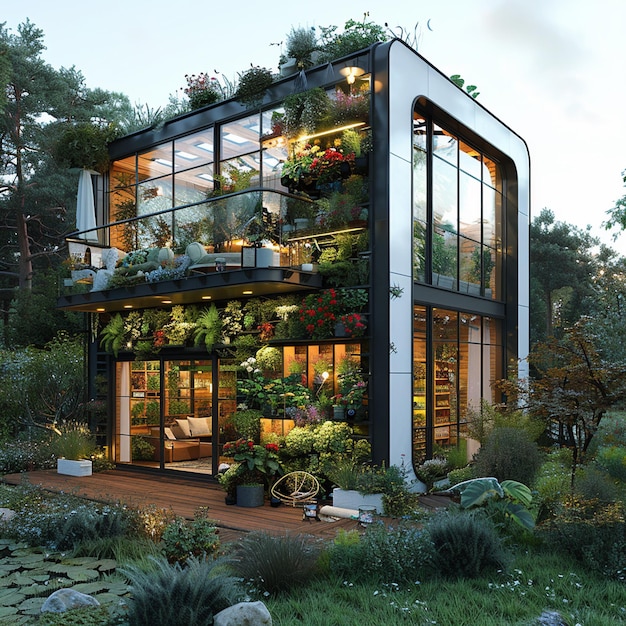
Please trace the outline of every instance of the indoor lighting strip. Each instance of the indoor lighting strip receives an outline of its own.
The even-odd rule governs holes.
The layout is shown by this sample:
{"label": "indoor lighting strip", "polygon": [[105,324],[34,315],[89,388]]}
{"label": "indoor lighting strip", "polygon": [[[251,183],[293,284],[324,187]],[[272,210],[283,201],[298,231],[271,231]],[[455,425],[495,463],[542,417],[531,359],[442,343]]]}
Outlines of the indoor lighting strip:
{"label": "indoor lighting strip", "polygon": [[366,122],[358,122],[339,127],[335,127],[329,130],[309,135],[306,135],[299,138],[295,141],[305,141],[314,138],[336,133],[342,131],[353,128],[364,126]]}

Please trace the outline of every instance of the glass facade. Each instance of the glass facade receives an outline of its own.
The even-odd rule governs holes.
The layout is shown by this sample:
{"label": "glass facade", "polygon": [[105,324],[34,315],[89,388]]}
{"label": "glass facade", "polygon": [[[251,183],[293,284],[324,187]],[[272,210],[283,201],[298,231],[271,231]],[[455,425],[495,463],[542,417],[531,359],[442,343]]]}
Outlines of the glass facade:
{"label": "glass facade", "polygon": [[[413,122],[413,278],[416,283],[477,297],[476,310],[480,311],[484,299],[502,301],[504,205],[502,172],[496,160],[416,107]],[[503,375],[502,321],[489,316],[430,306],[420,306],[417,294],[414,315],[413,375],[413,461],[417,464],[448,447],[467,446],[469,459],[473,450],[467,440],[466,423],[468,409],[480,410],[481,401],[496,402],[491,383]]]}
{"label": "glass facade", "polygon": [[500,168],[494,160],[416,110],[414,114],[413,139],[413,173],[414,279],[418,282],[473,295],[502,301],[502,278],[503,200]]}
{"label": "glass facade", "polygon": [[416,305],[414,310],[413,375],[413,461],[417,464],[444,448],[467,445],[466,421],[468,409],[480,410],[482,400],[491,403],[498,401],[490,383],[500,377],[502,370],[502,341],[501,324],[490,317]]}

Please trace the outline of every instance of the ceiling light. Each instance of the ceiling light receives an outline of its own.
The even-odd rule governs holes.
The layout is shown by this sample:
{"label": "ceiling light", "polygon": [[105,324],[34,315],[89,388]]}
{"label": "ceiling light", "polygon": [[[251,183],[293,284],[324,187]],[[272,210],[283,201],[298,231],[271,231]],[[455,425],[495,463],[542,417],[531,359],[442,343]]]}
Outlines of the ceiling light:
{"label": "ceiling light", "polygon": [[157,158],[153,160],[155,161],[154,162],[164,166],[171,167],[172,166],[172,162],[168,160],[161,158]]}
{"label": "ceiling light", "polygon": [[174,156],[188,160],[195,160],[199,158],[198,156],[187,152],[181,151],[176,151]]}
{"label": "ceiling light", "polygon": [[242,292],[244,296],[245,295],[252,295],[253,293],[253,291],[251,290],[247,290]]}
{"label": "ceiling light", "polygon": [[238,144],[243,144],[248,142],[248,139],[242,137],[233,133],[229,133],[225,135],[224,134],[224,139],[233,143]]}
{"label": "ceiling light", "polygon": [[213,153],[213,145],[209,143],[205,142],[201,142],[197,144],[196,145],[195,143],[196,147],[211,153]]}
{"label": "ceiling light", "polygon": [[346,81],[350,84],[354,83],[357,77],[362,76],[365,72],[363,69],[357,66],[348,66],[340,69],[340,74],[346,77]]}
{"label": "ceiling light", "polygon": [[132,309],[133,307],[133,305],[127,304],[123,306],[123,308],[128,309]]}
{"label": "ceiling light", "polygon": [[99,307],[101,308],[97,308],[96,311],[97,312],[104,312],[105,310],[105,308]]}
{"label": "ceiling light", "polygon": [[167,300],[162,300],[162,304],[172,304],[172,300],[166,299]]}
{"label": "ceiling light", "polygon": [[205,300],[209,300],[213,298],[212,297],[211,295],[204,295],[206,296],[202,296],[201,299]]}

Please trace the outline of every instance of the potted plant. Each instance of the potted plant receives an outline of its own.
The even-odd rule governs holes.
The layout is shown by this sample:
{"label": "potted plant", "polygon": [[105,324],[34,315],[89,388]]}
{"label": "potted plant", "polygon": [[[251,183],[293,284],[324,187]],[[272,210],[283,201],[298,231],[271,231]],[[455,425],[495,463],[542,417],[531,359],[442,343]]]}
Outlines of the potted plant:
{"label": "potted plant", "polygon": [[255,443],[252,439],[241,438],[235,441],[225,443],[223,449],[223,456],[234,458],[235,464],[220,477],[220,482],[230,496],[235,496],[237,505],[247,507],[263,506],[265,492],[271,485],[276,476],[282,474],[282,467],[279,461],[277,444],[269,443],[263,446]]}
{"label": "potted plant", "polygon": [[55,430],[55,434],[52,439],[51,446],[54,454],[57,458],[57,473],[75,476],[88,476],[92,474],[92,462],[91,458],[96,449],[95,439],[86,424],[78,422],[66,422]]}
{"label": "potted plant", "polygon": [[397,466],[381,467],[370,465],[358,465],[352,461],[347,461],[338,465],[327,473],[331,481],[337,485],[333,490],[333,506],[354,510],[358,510],[364,507],[374,507],[376,513],[380,514],[385,513],[388,506],[387,502],[403,490],[407,488],[403,469]]}

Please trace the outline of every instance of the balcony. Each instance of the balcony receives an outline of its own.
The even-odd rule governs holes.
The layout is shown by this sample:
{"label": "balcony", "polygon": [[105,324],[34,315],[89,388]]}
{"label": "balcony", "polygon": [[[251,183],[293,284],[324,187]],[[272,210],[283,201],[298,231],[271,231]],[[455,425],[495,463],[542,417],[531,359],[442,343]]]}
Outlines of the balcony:
{"label": "balcony", "polygon": [[58,306],[67,310],[94,312],[109,312],[132,308],[154,307],[312,290],[322,286],[322,277],[314,272],[312,263],[327,244],[343,234],[363,232],[367,227],[367,207],[346,205],[343,212],[329,212],[327,203],[316,202],[306,197],[280,191],[256,188],[208,199],[204,201],[118,221],[85,233],[74,233],[67,241],[70,255],[68,261],[69,276],[65,280]]}

